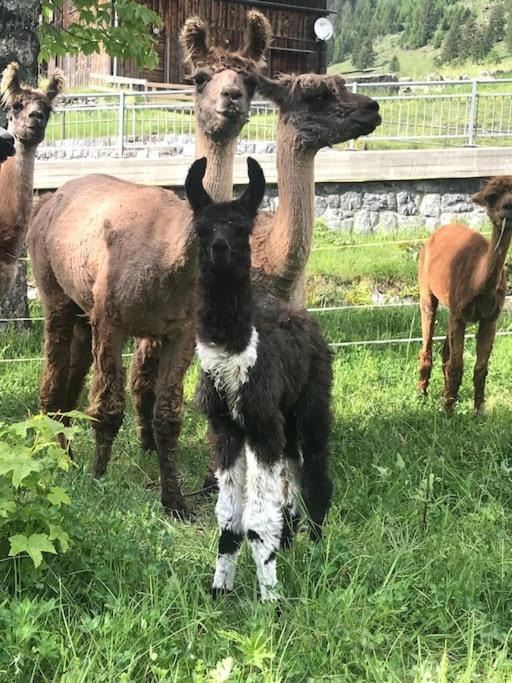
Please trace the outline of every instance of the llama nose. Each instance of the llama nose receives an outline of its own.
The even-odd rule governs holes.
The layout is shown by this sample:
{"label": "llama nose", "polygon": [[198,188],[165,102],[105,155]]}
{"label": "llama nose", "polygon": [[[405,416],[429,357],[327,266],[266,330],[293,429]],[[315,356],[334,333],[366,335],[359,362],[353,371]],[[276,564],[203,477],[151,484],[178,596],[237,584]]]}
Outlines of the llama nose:
{"label": "llama nose", "polygon": [[512,198],[511,200],[507,200],[502,206],[504,210],[508,211],[512,211]]}
{"label": "llama nose", "polygon": [[233,86],[229,87],[224,87],[221,94],[233,102],[235,102],[241,99],[243,94],[240,88]]}
{"label": "llama nose", "polygon": [[221,238],[216,238],[211,245],[211,252],[213,256],[224,255],[228,254],[230,250],[229,244],[225,239]]}
{"label": "llama nose", "polygon": [[378,112],[380,108],[379,104],[378,102],[374,100],[369,98],[366,107],[369,111],[374,112]]}

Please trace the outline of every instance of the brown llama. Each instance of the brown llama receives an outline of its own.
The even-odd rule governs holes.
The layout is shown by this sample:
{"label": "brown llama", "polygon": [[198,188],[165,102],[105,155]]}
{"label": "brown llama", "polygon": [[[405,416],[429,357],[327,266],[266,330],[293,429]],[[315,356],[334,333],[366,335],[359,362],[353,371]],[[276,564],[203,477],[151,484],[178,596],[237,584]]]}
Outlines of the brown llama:
{"label": "brown llama", "polygon": [[37,147],[43,140],[54,100],[62,90],[64,82],[63,74],[57,69],[43,91],[19,82],[19,65],[13,62],[4,70],[0,87],[1,96],[0,103],[6,110],[8,125],[8,138],[4,132],[1,145],[7,153],[12,152],[12,136],[14,140],[15,155],[10,155],[0,168],[0,195],[2,204],[0,210],[0,302],[8,291],[15,277],[18,259],[27,234],[33,201],[33,181],[35,156]]}
{"label": "brown llama", "polygon": [[[42,412],[68,411],[76,405],[92,360],[94,364],[88,411],[94,419],[96,448],[93,473],[96,478],[104,473],[110,459],[113,441],[122,423],[124,408],[124,375],[121,352],[125,336],[143,337],[160,350],[151,423],[161,470],[162,502],[167,511],[180,515],[186,509],[177,470],[178,437],[180,432],[184,374],[194,353],[193,300],[197,266],[197,250],[188,203],[163,188],[142,186],[105,175],[91,175],[68,182],[37,206],[28,238],[34,272],[45,310],[45,366],[41,382],[40,399]],[[191,58],[205,64],[196,70],[198,137],[212,163],[208,189],[221,195],[230,184],[235,141],[247,118],[255,84],[254,75],[262,67],[269,36],[269,24],[262,14],[250,11],[247,47],[236,53],[216,47],[208,47],[206,29],[198,19],[188,20],[181,38]],[[133,380],[140,387],[144,379]]]}
{"label": "brown llama", "polygon": [[473,374],[474,390],[474,408],[477,413],[483,411],[486,376],[488,372],[488,364],[495,336],[497,321],[504,305],[506,286],[504,266],[512,235],[512,176],[498,176],[493,179],[479,192],[472,196],[472,200],[486,209],[492,224],[492,234],[490,240],[462,224],[445,225],[434,232],[424,246],[420,254],[418,277],[419,281],[423,344],[419,355],[420,371],[419,390],[426,396],[432,365],[432,341],[437,307],[439,301],[449,309],[448,333],[442,351],[443,370],[445,379],[444,406],[447,414],[452,414],[462,377],[465,327],[467,323],[479,322],[476,348],[477,356]]}

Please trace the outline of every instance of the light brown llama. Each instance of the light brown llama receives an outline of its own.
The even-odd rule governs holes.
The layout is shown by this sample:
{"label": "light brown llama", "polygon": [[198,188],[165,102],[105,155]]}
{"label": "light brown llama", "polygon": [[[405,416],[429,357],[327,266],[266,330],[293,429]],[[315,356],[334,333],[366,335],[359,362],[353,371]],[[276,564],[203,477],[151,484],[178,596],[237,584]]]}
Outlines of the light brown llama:
{"label": "light brown llama", "polygon": [[[93,473],[97,478],[105,472],[124,413],[124,376],[121,353],[124,336],[144,337],[159,348],[160,356],[155,387],[152,425],[160,464],[163,507],[181,515],[186,507],[178,478],[177,459],[184,376],[194,351],[193,301],[196,272],[196,240],[190,225],[191,213],[188,204],[169,191],[141,186],[104,175],[91,175],[68,182],[53,195],[39,202],[28,237],[34,272],[45,310],[45,366],[39,394],[43,412],[66,411],[76,406],[91,360],[95,362],[87,412],[94,418],[96,449]],[[208,46],[205,26],[196,18],[188,21],[181,37],[191,57],[206,64],[196,71],[198,137],[205,148],[210,144],[211,170],[208,189],[221,195],[232,183],[232,159],[235,141],[247,117],[255,87],[254,74],[262,67],[271,29],[261,13],[249,12],[248,45],[238,53]]]}
{"label": "light brown llama", "polygon": [[477,356],[473,375],[475,412],[481,412],[484,407],[485,383],[488,371],[488,364],[495,336],[497,321],[504,305],[506,286],[504,266],[512,235],[512,176],[500,176],[493,179],[479,192],[472,197],[474,202],[485,207],[492,224],[492,236],[489,240],[462,224],[451,224],[441,227],[431,235],[420,253],[418,273],[423,342],[419,356],[420,370],[419,390],[426,395],[432,366],[432,343],[437,307],[439,301],[449,309],[448,333],[442,351],[442,358],[445,381],[444,396],[444,406],[448,415],[452,413],[462,378],[465,327],[467,323],[478,322],[477,345]]}
{"label": "light brown llama", "polygon": [[[62,90],[64,82],[63,74],[57,69],[43,91],[20,83],[19,76],[19,65],[13,62],[4,71],[0,86],[1,104],[6,110],[8,125],[8,131],[14,138],[15,155],[8,158],[0,167],[0,302],[8,291],[15,277],[19,256],[27,234],[33,201],[33,182],[35,157],[37,146],[43,141],[54,99]],[[6,150],[10,147],[11,141],[4,137]]]}

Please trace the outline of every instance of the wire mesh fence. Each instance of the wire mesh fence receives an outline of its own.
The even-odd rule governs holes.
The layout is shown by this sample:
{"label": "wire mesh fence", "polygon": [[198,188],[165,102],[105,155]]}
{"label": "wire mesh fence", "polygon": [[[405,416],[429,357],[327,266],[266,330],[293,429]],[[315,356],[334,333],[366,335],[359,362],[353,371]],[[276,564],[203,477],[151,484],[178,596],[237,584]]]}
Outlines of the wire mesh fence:
{"label": "wire mesh fence", "polygon": [[[39,149],[40,156],[82,155],[86,152],[101,155],[131,156],[138,151],[161,151],[192,156],[195,130],[194,106],[191,91],[175,90],[156,92],[145,91],[134,93],[123,91],[66,95],[61,97],[47,128],[46,140]],[[512,134],[512,79],[415,82],[397,83],[353,83],[348,86],[353,91],[370,95],[379,101],[383,118],[382,124],[370,138],[377,143],[426,143],[472,145],[480,143],[500,145]],[[249,119],[240,136],[241,143],[249,141],[261,145],[255,151],[267,151],[267,146],[276,142],[277,110],[270,102],[256,101],[252,105]]]}

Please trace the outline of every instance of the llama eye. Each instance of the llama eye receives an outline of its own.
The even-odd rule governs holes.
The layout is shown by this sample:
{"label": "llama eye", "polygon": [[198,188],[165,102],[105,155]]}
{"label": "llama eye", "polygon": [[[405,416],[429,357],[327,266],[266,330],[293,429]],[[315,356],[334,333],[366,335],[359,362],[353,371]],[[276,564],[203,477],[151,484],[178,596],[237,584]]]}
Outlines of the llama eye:
{"label": "llama eye", "polygon": [[15,102],[12,106],[12,110],[16,113],[20,112],[22,110],[23,106],[21,102]]}
{"label": "llama eye", "polygon": [[201,71],[196,73],[193,77],[194,82],[198,90],[201,90],[211,78],[210,75],[203,71]]}

